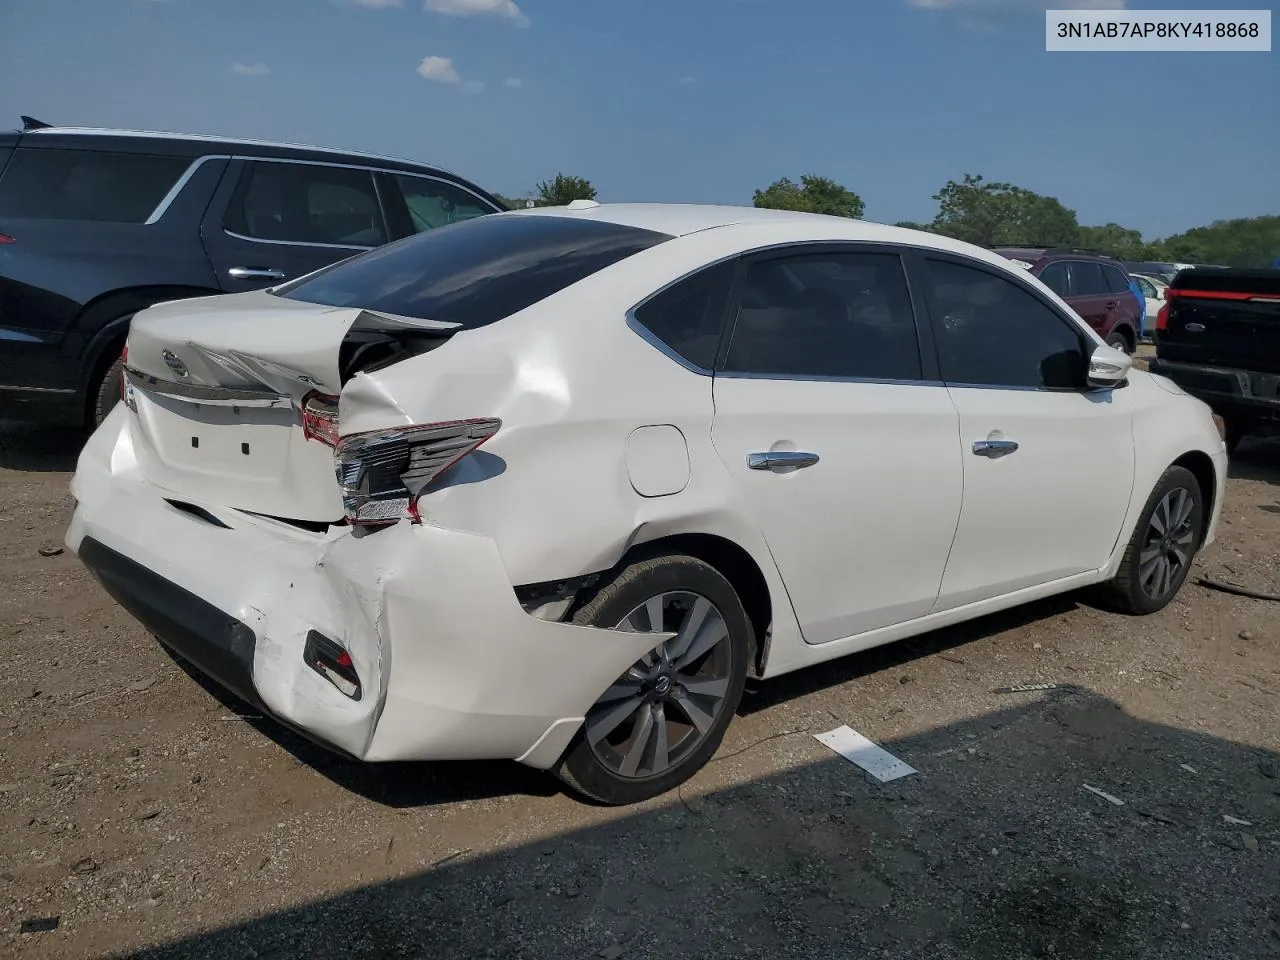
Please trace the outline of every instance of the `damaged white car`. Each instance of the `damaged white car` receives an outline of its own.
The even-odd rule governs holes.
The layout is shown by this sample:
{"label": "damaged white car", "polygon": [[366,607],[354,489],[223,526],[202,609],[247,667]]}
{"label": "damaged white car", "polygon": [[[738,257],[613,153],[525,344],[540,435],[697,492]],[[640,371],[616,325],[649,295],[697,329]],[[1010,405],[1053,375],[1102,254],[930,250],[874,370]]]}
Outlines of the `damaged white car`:
{"label": "damaged white car", "polygon": [[636,802],[682,783],[714,754],[749,679],[768,677],[1073,588],[1102,583],[1129,612],[1152,613],[1171,601],[1218,521],[1227,464],[1220,428],[1205,406],[1103,344],[1055,294],[999,256],[943,237],[844,219],[726,207],[582,204],[488,216],[414,236],[267,291],[165,303],[137,314],[127,344],[124,400],[85,446],[72,485],[77,506],[66,541],[110,593],[170,649],[267,713],[340,752],[368,761],[503,757],[555,772],[574,789],[608,803]]}

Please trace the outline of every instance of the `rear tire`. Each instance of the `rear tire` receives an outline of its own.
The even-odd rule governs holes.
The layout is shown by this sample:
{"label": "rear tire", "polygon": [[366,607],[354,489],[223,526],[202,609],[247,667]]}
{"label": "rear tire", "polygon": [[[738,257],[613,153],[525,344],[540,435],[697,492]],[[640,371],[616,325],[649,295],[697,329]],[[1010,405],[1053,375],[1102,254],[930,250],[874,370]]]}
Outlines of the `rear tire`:
{"label": "rear tire", "polygon": [[1233,454],[1248,431],[1248,424],[1237,418],[1224,418],[1225,433],[1224,441],[1228,454]]}
{"label": "rear tire", "polygon": [[1160,478],[1141,513],[1117,573],[1109,585],[1112,600],[1124,612],[1140,615],[1157,613],[1172,601],[1186,580],[1200,544],[1203,524],[1204,497],[1196,478],[1188,469],[1172,465]]}
{"label": "rear tire", "polygon": [[1130,343],[1129,339],[1122,333],[1117,332],[1110,335],[1107,340],[1107,344],[1128,354],[1133,354],[1136,350]]}
{"label": "rear tire", "polygon": [[581,625],[659,633],[678,633],[674,639],[658,644],[600,696],[554,771],[569,788],[595,801],[616,806],[639,802],[671,790],[694,775],[715,753],[741,699],[751,652],[752,625],[735,590],[721,573],[703,561],[681,554],[664,554],[626,564],[576,611],[571,621]]}
{"label": "rear tire", "polygon": [[107,369],[97,383],[91,398],[90,421],[89,425],[91,429],[97,429],[121,399],[121,385],[124,366],[122,359],[117,358]]}

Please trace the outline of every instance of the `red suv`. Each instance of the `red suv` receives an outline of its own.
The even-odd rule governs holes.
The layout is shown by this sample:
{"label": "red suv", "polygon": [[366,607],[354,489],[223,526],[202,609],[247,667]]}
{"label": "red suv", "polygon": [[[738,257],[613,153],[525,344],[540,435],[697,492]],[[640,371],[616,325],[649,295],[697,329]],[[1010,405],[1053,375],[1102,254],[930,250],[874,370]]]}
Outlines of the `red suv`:
{"label": "red suv", "polygon": [[1137,344],[1143,308],[1131,287],[1129,278],[1119,261],[1088,251],[1071,248],[1021,247],[996,247],[994,251],[1026,269],[1062,298],[1109,344],[1133,353]]}

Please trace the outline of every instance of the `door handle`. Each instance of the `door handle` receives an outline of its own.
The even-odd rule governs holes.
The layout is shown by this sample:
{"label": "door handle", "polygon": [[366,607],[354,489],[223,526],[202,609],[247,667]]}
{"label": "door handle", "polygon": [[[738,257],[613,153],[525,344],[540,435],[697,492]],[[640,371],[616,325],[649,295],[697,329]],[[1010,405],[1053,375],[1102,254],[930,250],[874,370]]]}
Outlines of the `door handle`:
{"label": "door handle", "polygon": [[767,470],[783,468],[801,468],[811,466],[819,462],[819,455],[811,452],[795,451],[772,451],[752,453],[748,454],[747,461],[749,469],[756,470]]}
{"label": "door handle", "polygon": [[996,440],[989,439],[973,441],[972,450],[974,454],[994,459],[1013,453],[1019,448],[1019,444],[1012,440]]}
{"label": "door handle", "polygon": [[242,280],[281,280],[285,279],[286,274],[280,269],[236,266],[231,268],[227,271],[232,278]]}

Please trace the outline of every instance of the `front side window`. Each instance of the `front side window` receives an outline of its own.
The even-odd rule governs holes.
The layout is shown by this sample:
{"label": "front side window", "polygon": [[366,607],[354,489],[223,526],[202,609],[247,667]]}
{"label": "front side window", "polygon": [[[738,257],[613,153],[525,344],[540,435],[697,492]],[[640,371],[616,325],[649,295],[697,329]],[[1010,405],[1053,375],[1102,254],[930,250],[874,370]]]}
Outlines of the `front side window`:
{"label": "front side window", "polygon": [[15,151],[0,180],[0,217],[86,221],[141,224],[145,222],[192,162],[189,158],[77,150],[20,148]]}
{"label": "front side window", "polygon": [[1084,337],[1076,327],[1024,287],[987,270],[932,258],[926,261],[931,298],[938,313],[937,336],[942,379],[952,384],[1075,390],[1083,385],[1085,366]]}
{"label": "front side window", "polygon": [[495,212],[493,208],[472,194],[453,184],[429,178],[400,175],[395,175],[394,180],[404,199],[412,224],[413,232],[417,233]]}
{"label": "front side window", "polygon": [[1110,292],[1116,294],[1131,292],[1131,289],[1129,281],[1125,274],[1117,268],[1107,265],[1102,267],[1107,284]]}
{"label": "front side window", "polygon": [[673,285],[655,296],[634,311],[635,319],[674,354],[701,370],[709,370],[713,367],[719,345],[725,309],[736,261],[729,261],[704,270]]}
{"label": "front side window", "polygon": [[1146,278],[1136,277],[1134,279],[1143,297],[1147,299],[1157,299],[1157,294],[1155,288]]}
{"label": "front side window", "polygon": [[1095,262],[1087,261],[1071,262],[1072,296],[1096,296],[1105,295],[1110,292],[1101,265]]}
{"label": "front side window", "polygon": [[370,247],[385,243],[387,238],[372,175],[369,171],[315,164],[259,161],[247,161],[229,205],[224,225],[229,232],[248,238],[273,241],[355,247]]}
{"label": "front side window", "polygon": [[274,289],[275,294],[291,299],[328,305],[357,307],[389,314],[457,324],[464,328],[482,327],[526,308],[619,261],[669,239],[670,235],[606,222],[565,217],[509,214],[480,217],[421,233],[349,259]]}
{"label": "front side window", "polygon": [[918,336],[902,261],[895,253],[815,253],[752,262],[745,277],[724,370],[741,374],[898,380],[919,380],[922,375]]}

